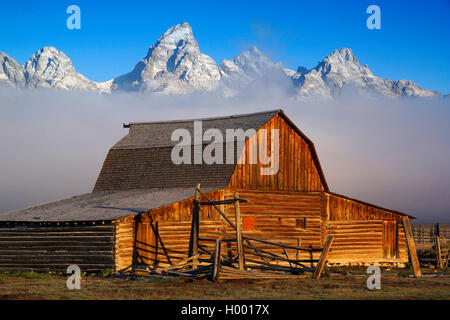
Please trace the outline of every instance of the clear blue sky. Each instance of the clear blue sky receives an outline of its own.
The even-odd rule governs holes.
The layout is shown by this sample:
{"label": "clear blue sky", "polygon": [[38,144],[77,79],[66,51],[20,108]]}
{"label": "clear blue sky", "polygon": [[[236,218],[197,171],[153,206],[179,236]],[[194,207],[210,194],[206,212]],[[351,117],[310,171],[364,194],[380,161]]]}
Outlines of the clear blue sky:
{"label": "clear blue sky", "polygon": [[[282,61],[286,67],[295,69],[300,65],[310,68],[336,48],[351,47],[362,64],[367,64],[376,75],[393,79],[410,79],[429,89],[450,93],[450,0],[408,1],[393,0],[389,1],[362,0],[348,1],[267,1],[263,0],[255,1],[177,1],[91,1],[44,1],[18,0],[3,2],[0,7],[0,51],[4,51],[22,64],[36,51],[44,46],[54,46],[66,53],[72,60],[77,70],[94,81],[104,81],[130,71],[138,61],[146,55],[147,50],[166,29],[175,24],[186,21],[191,24],[202,51],[215,59],[218,64],[224,59],[230,59],[254,44],[275,61]],[[370,30],[366,28],[366,7],[375,3],[381,7],[381,30]],[[72,3],[81,7],[81,30],[67,30],[66,25],[66,9]]]}

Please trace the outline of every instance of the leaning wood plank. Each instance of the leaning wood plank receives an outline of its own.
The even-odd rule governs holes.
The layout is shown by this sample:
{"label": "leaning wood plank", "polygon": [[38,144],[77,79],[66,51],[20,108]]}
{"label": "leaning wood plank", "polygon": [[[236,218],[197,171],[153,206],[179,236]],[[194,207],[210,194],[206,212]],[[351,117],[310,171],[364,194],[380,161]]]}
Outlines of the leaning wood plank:
{"label": "leaning wood plank", "polygon": [[402,220],[402,221],[405,233],[407,244],[409,255],[413,269],[414,275],[416,278],[420,278],[422,275],[415,245],[412,233],[410,222],[408,217],[403,215]]}
{"label": "leaning wood plank", "polygon": [[215,251],[214,263],[212,279],[214,282],[219,276],[220,269],[221,265],[221,258],[220,260],[221,254],[221,240],[219,239],[216,240]]}
{"label": "leaning wood plank", "polygon": [[176,271],[168,271],[167,274],[168,274],[184,277],[195,277],[195,276],[188,273]]}
{"label": "leaning wood plank", "polygon": [[[246,261],[248,264],[248,268],[250,269],[260,267],[261,265],[267,267],[269,271],[270,270],[275,270],[281,271],[279,270],[290,272],[301,272],[310,271],[314,269],[302,268],[291,268],[287,266],[285,266],[273,264],[259,260],[255,260],[247,257]],[[250,263],[254,263],[251,266]]]}
{"label": "leaning wood plank", "polygon": [[161,269],[157,268],[155,269],[160,272],[164,272],[181,267],[187,264],[190,260],[197,259],[199,255],[199,254],[192,256],[182,260],[182,261],[179,262],[168,267],[162,268]]}
{"label": "leaning wood plank", "polygon": [[239,195],[238,193],[234,193],[234,197],[236,201],[235,204],[235,214],[236,232],[237,246],[239,261],[239,269],[241,270],[245,270],[244,252],[242,238],[242,233],[241,229],[242,223],[240,215]]}
{"label": "leaning wood plank", "polygon": [[[200,184],[197,184],[197,187],[195,192],[195,196],[194,207],[192,217],[191,231],[189,247],[189,251],[188,255],[190,256],[194,256],[198,255],[198,250],[199,228],[199,206],[197,202],[199,201],[199,192]],[[193,266],[194,269],[198,267],[198,258],[194,258],[192,262]]]}
{"label": "leaning wood plank", "polygon": [[315,271],[313,277],[315,279],[319,279],[326,261],[327,257],[332,245],[334,237],[331,234],[327,239],[324,247],[320,257]]}
{"label": "leaning wood plank", "polygon": [[[158,230],[153,224],[154,223],[149,223],[150,226],[157,239],[157,243],[159,242],[160,245],[163,250],[164,254],[166,257],[169,264],[172,264],[170,257],[168,254],[168,251],[165,246],[164,243],[161,238]],[[159,261],[157,260],[159,252],[157,250],[156,253],[155,262]],[[150,218],[152,217],[147,212],[147,216]],[[136,230],[138,229],[137,227]],[[134,242],[136,243],[136,241]],[[136,244],[134,245],[136,246]],[[136,237],[135,238],[136,240]]]}
{"label": "leaning wood plank", "polygon": [[[247,252],[248,255],[253,255],[261,258],[265,261],[267,262],[267,260],[272,261],[285,261],[290,263],[291,264],[293,263],[303,268],[308,268],[307,266],[302,263],[303,262],[318,262],[318,260],[297,260],[287,259],[285,258],[268,251],[258,248],[252,247],[245,245],[244,246],[244,247],[255,251],[256,252],[248,251]],[[261,254],[260,252],[264,253],[266,254]]]}
{"label": "leaning wood plank", "polygon": [[283,244],[278,243],[262,239],[244,235],[244,239],[247,239],[259,242],[276,246],[281,247],[297,250],[305,251],[318,252],[322,251],[322,249],[314,248],[302,248],[300,247]]}
{"label": "leaning wood plank", "polygon": [[440,240],[439,235],[435,235],[436,252],[437,264],[438,268],[442,269],[443,267],[442,255],[441,251]]}
{"label": "leaning wood plank", "polygon": [[286,247],[281,248],[283,249],[284,253],[285,254],[291,268],[293,268],[292,263],[288,254],[285,248]]}

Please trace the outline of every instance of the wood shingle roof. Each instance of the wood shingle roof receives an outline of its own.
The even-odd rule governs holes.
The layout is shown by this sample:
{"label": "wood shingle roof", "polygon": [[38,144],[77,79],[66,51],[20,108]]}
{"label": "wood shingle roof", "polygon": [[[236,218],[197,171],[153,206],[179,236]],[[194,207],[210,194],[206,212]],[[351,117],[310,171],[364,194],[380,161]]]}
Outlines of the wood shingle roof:
{"label": "wood shingle roof", "polygon": [[[80,195],[52,202],[37,205],[21,210],[0,214],[0,222],[61,222],[84,221],[107,221],[114,220],[119,218],[133,215],[176,202],[193,197],[195,190],[194,188],[167,188],[165,189],[145,189],[127,190],[107,192],[97,192]],[[208,188],[204,188],[206,192],[213,191]]]}
{"label": "wood shingle roof", "polygon": [[[158,188],[193,187],[200,182],[202,186],[220,189],[227,186],[234,171],[237,161],[233,164],[187,164],[177,165],[173,163],[171,156],[172,149],[178,142],[171,141],[171,134],[177,129],[185,129],[189,131],[193,141],[194,133],[194,120],[180,120],[176,121],[135,123],[129,124],[130,132],[110,149],[94,188],[94,192],[99,191],[106,191],[123,190],[139,188]],[[256,131],[281,110],[274,110],[265,112],[214,118],[196,119],[201,120],[203,133],[209,129],[218,129],[225,137],[226,129],[240,129],[245,130],[252,129]],[[192,145],[192,155],[195,149]],[[203,147],[208,143],[203,142]]]}

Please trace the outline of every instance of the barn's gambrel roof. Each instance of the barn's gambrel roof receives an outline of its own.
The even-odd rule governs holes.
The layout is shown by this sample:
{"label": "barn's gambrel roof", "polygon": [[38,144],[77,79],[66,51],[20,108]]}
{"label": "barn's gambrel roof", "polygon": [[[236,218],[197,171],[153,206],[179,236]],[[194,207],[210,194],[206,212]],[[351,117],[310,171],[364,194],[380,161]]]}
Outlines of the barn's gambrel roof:
{"label": "barn's gambrel roof", "polygon": [[201,118],[185,120],[178,120],[132,123],[123,126],[130,129],[128,134],[112,147],[112,149],[135,149],[148,148],[171,147],[179,143],[171,140],[172,132],[180,128],[187,129],[193,138],[194,135],[193,128],[194,121],[202,121],[203,132],[209,129],[217,129],[224,133],[228,129],[253,129],[257,130],[261,127],[282,110],[272,110],[263,112],[227,116],[210,118]]}
{"label": "barn's gambrel roof", "polygon": [[178,143],[171,140],[171,133],[180,128],[188,130],[193,138],[193,127],[194,121],[202,120],[203,132],[209,129],[217,129],[224,133],[229,129],[258,130],[275,116],[280,115],[304,140],[308,145],[325,191],[329,190],[313,143],[295,126],[281,110],[271,110],[271,111],[222,117],[198,119],[137,123],[131,123],[125,127],[130,127],[129,133],[110,149],[93,191],[103,191],[122,190],[138,188],[155,188],[194,187],[198,183],[204,186],[220,189],[226,188],[236,168],[237,161],[233,164],[192,164],[174,165],[171,159],[172,147]]}

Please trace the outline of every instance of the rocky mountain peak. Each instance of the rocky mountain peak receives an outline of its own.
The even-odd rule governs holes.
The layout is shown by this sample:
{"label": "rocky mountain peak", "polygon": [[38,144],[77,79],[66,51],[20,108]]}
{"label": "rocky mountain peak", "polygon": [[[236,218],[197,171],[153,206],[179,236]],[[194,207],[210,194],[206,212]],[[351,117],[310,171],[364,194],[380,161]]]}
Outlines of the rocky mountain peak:
{"label": "rocky mountain peak", "polygon": [[251,77],[260,76],[264,75],[266,73],[276,67],[276,64],[259,50],[259,49],[254,46],[249,50],[244,52],[235,58],[234,61],[239,67]]}
{"label": "rocky mountain peak", "polygon": [[100,83],[94,82],[88,79],[76,71],[70,58],[63,52],[53,47],[47,46],[37,51],[23,66],[23,70],[28,87],[35,88],[56,88],[64,90],[83,91],[91,91],[99,93],[109,93],[111,81]]}
{"label": "rocky mountain peak", "polygon": [[178,24],[170,28],[160,37],[160,41],[174,42],[176,43],[180,40],[195,40],[194,37],[193,33],[192,28],[189,23],[185,22],[184,23]]}
{"label": "rocky mountain peak", "polygon": [[155,49],[160,48],[172,52],[176,50],[179,51],[183,48],[189,47],[189,49],[194,51],[199,50],[198,44],[194,37],[193,33],[192,28],[189,23],[183,22],[185,23],[178,24],[168,29],[156,42],[156,43],[149,48],[147,55],[145,59],[151,58]]}
{"label": "rocky mountain peak", "polygon": [[7,83],[8,85],[12,85],[18,87],[24,87],[26,83],[22,68],[13,58],[9,57],[6,53],[0,52],[0,83]]}
{"label": "rocky mountain peak", "polygon": [[250,49],[243,52],[232,60],[224,60],[221,65],[221,73],[224,78],[232,78],[235,80],[239,78],[239,80],[250,81],[258,77],[260,77],[277,68],[281,70],[282,66],[281,64],[276,64],[257,48],[254,46]]}
{"label": "rocky mountain peak", "polygon": [[36,84],[42,80],[48,82],[59,81],[68,75],[75,72],[75,70],[70,59],[61,51],[53,47],[44,47],[31,56],[31,57],[23,66],[26,78],[30,82]]}
{"label": "rocky mountain peak", "polygon": [[338,51],[337,49],[333,51],[333,53],[328,56],[324,59],[324,62],[327,63],[334,65],[338,64],[343,65],[349,65],[360,66],[359,60],[356,58],[351,48],[342,48],[342,49]]}
{"label": "rocky mountain peak", "polygon": [[129,73],[115,79],[113,85],[113,90],[142,91],[150,91],[165,94],[181,93],[184,94],[199,90],[205,90],[210,91],[216,87],[220,78],[220,74],[217,66],[213,59],[206,55],[201,53],[197,42],[194,37],[191,26],[187,23],[181,23],[170,28],[150,47],[146,57],[135,66],[134,70]]}
{"label": "rocky mountain peak", "polygon": [[307,67],[300,66],[298,67],[296,72],[301,75],[301,74],[305,74],[305,73],[309,72],[309,69],[305,68]]}
{"label": "rocky mountain peak", "polygon": [[424,89],[414,82],[407,80],[394,81],[376,76],[372,73],[367,65],[361,66],[352,49],[345,47],[339,50],[335,50],[311,69],[300,67],[296,71],[283,67],[281,63],[275,63],[257,48],[254,46],[230,60],[224,60],[218,69],[214,60],[201,52],[190,24],[185,22],[171,27],[149,48],[145,57],[139,61],[131,72],[104,83],[91,81],[76,71],[70,59],[61,51],[53,47],[45,47],[36,52],[22,67],[13,59],[4,53],[0,53],[0,81],[17,87],[38,88],[53,88],[65,90],[79,90],[106,93],[113,91],[147,91],[159,94],[189,94],[195,92],[215,91],[228,97],[243,92],[253,85],[254,90],[260,90],[262,84],[266,87],[289,87],[290,94],[295,87],[296,95],[301,98],[306,97],[330,98],[354,92],[363,94],[388,96],[443,97],[440,92]]}

